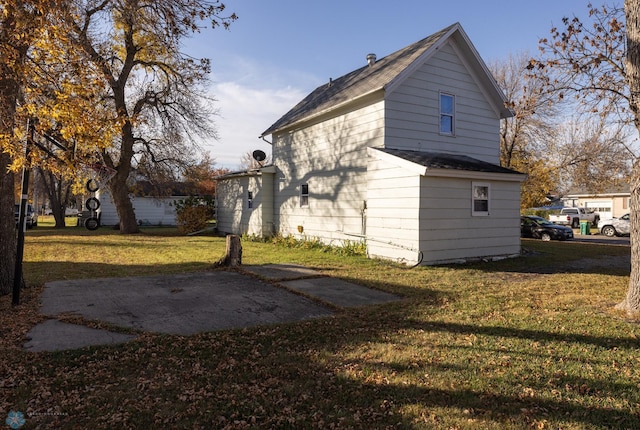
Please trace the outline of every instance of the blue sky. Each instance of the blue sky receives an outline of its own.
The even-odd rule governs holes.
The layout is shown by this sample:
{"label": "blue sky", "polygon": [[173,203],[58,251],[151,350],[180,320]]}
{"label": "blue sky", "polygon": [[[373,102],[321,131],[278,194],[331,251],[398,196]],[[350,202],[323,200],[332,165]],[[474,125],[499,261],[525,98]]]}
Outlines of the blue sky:
{"label": "blue sky", "polygon": [[237,168],[242,154],[258,149],[270,153],[270,145],[257,138],[260,134],[318,85],[363,66],[367,53],[374,53],[380,58],[423,38],[455,22],[460,22],[485,63],[505,59],[511,54],[536,53],[538,40],[549,35],[552,25],[560,25],[563,16],[586,16],[588,0],[444,0],[398,0],[394,2],[374,0],[224,0],[227,10],[235,12],[240,18],[228,29],[207,29],[186,43],[185,51],[194,56],[210,58],[213,64],[209,92],[216,98],[220,115],[216,120],[220,140],[208,142],[203,146],[216,160],[218,167]]}

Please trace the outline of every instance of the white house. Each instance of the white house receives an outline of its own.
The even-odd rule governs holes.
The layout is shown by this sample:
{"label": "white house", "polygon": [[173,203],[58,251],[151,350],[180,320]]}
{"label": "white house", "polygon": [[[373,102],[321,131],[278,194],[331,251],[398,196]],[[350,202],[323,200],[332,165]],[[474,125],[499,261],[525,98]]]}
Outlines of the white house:
{"label": "white house", "polygon": [[223,192],[217,191],[217,199],[216,210],[218,231],[240,233],[267,237],[275,233],[274,222],[274,202],[273,198],[274,178],[276,171],[274,165],[268,167],[242,172],[231,173],[218,177],[218,187],[222,186]]}
{"label": "white house", "polygon": [[[149,195],[143,192],[131,193],[129,196],[133,206],[137,222],[141,225],[166,226],[176,226],[176,209],[175,205],[176,201],[187,198],[188,193],[179,191],[175,191],[169,196],[157,196]],[[119,225],[120,221],[114,203],[112,202],[110,193],[107,188],[101,188],[96,193],[95,197],[99,200],[100,204],[97,213],[101,226],[114,226]]]}
{"label": "white house", "polygon": [[218,230],[227,233],[279,234],[313,238],[338,245],[346,241],[365,241],[369,255],[414,264],[432,264],[480,258],[510,256],[520,253],[519,203],[522,174],[499,166],[499,119],[511,116],[503,94],[460,25],[457,23],[379,60],[371,53],[363,67],[321,85],[264,132],[261,137],[271,136],[273,165],[250,172],[242,172],[218,178]]}

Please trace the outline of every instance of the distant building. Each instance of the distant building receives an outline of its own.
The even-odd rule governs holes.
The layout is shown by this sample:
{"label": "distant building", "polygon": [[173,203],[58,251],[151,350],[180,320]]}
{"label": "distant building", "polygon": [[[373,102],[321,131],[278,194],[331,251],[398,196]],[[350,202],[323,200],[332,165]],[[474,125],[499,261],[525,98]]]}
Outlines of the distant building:
{"label": "distant building", "polygon": [[[185,185],[180,183],[169,184],[162,187],[154,187],[149,181],[140,181],[133,187],[132,192],[129,196],[133,206],[137,222],[141,225],[166,226],[176,226],[176,213],[175,202],[186,198],[189,194]],[[100,202],[100,206],[97,212],[101,226],[114,226],[119,225],[120,220],[110,194],[107,188],[101,188],[95,193]]]}
{"label": "distant building", "polygon": [[630,188],[628,184],[623,186],[612,188],[599,193],[592,193],[585,191],[573,191],[567,194],[562,200],[566,206],[583,207],[596,212],[600,213],[600,219],[604,219],[614,217],[620,217],[630,211]]}

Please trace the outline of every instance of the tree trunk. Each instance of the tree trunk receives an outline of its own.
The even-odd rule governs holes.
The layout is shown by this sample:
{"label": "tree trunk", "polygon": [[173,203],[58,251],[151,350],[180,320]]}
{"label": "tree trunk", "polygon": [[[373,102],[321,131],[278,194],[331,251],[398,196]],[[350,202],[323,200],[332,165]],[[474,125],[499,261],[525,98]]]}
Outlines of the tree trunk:
{"label": "tree trunk", "polygon": [[[120,234],[134,234],[140,231],[129,195],[129,191],[127,186],[127,182],[131,168],[131,161],[134,155],[134,144],[135,140],[133,132],[133,127],[128,117],[125,94],[125,86],[123,82],[119,82],[113,89],[115,95],[114,100],[119,117],[124,120],[121,131],[121,146],[116,175],[112,179],[109,185],[113,202],[116,208],[120,221]],[[111,161],[108,166],[114,168],[114,163]]]}
{"label": "tree trunk", "polygon": [[[14,174],[6,169],[10,163],[9,155],[5,153],[0,153],[0,256],[2,263],[0,266],[0,295],[5,295],[10,293],[13,287],[16,251],[16,228],[14,218],[15,191],[14,188]],[[0,112],[4,112],[1,107]],[[4,131],[0,129],[0,133]]]}
{"label": "tree trunk", "polygon": [[120,170],[109,184],[112,201],[116,209],[120,221],[119,226],[121,234],[132,234],[139,233],[139,227],[137,223],[132,203],[129,197],[128,186],[127,188],[126,179],[119,178],[120,174]]}
{"label": "tree trunk", "polygon": [[[624,4],[626,17],[627,47],[625,62],[626,79],[630,94],[629,99],[629,106],[634,115],[634,121],[636,128],[640,133],[640,2],[636,0],[625,0]],[[616,307],[632,314],[640,313],[640,213],[638,209],[640,209],[640,161],[636,161],[633,166],[632,175],[630,183],[631,199],[630,211],[631,233],[631,272],[628,291],[625,300]]]}
{"label": "tree trunk", "polygon": [[[0,261],[0,295],[6,295],[12,291],[14,283],[14,274],[16,257],[17,233],[14,217],[15,193],[14,174],[7,169],[12,160],[8,153],[0,151]],[[0,63],[0,135],[12,136],[15,124],[15,115],[19,90],[19,83],[14,79],[15,74],[14,67],[22,62],[26,53],[26,47],[21,46],[11,51],[11,58],[1,58]],[[15,28],[15,23],[9,7],[0,24],[0,43],[7,45],[4,49],[9,49],[10,41],[14,42]]]}
{"label": "tree trunk", "polygon": [[214,265],[219,266],[227,266],[234,267],[242,265],[242,248],[241,243],[240,236],[236,235],[226,235],[226,255]]}
{"label": "tree trunk", "polygon": [[[125,119],[121,133],[122,141],[120,153],[117,167],[108,154],[104,153],[103,154],[107,166],[118,171],[108,184],[111,195],[112,201],[116,209],[119,219],[119,228],[121,234],[134,234],[140,232],[139,226],[137,222],[133,205],[129,196],[129,191],[127,183],[131,169],[131,163],[134,153],[134,142],[133,129],[130,121]],[[118,88],[113,91],[117,94],[116,101],[117,110],[122,116],[126,117],[126,106],[124,103],[124,92],[123,88]]]}
{"label": "tree trunk", "polygon": [[71,184],[60,176],[56,176],[51,172],[44,171],[42,168],[38,168],[37,170],[42,180],[48,198],[50,203],[55,222],[55,228],[62,228],[66,227],[66,208],[69,203],[69,199],[71,195]]}

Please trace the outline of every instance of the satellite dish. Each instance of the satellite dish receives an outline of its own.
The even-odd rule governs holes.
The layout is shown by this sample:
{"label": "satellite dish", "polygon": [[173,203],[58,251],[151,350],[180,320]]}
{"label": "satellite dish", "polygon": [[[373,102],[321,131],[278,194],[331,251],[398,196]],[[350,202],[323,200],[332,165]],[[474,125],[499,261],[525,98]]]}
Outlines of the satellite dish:
{"label": "satellite dish", "polygon": [[266,155],[264,151],[260,150],[254,150],[252,154],[253,157],[256,161],[261,162],[265,160],[266,159]]}

